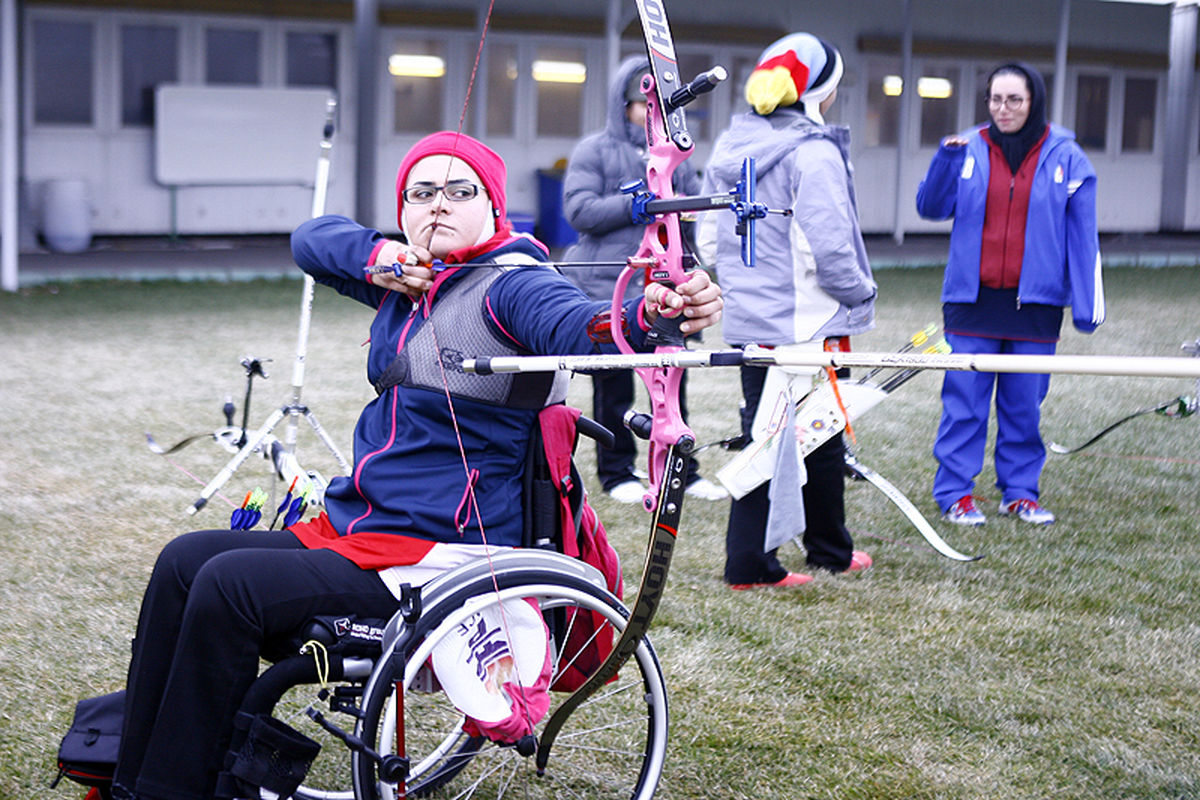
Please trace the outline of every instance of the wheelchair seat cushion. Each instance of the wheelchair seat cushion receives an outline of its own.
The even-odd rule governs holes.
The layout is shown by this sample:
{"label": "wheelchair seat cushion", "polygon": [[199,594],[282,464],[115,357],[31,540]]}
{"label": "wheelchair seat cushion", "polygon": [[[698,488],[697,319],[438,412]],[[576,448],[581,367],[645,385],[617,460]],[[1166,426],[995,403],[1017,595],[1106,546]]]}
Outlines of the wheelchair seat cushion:
{"label": "wheelchair seat cushion", "polygon": [[381,654],[383,633],[388,620],[376,618],[365,618],[350,614],[316,616],[298,635],[276,641],[268,642],[264,647],[262,655],[267,660],[274,663],[298,654],[305,644],[314,640],[322,644],[330,655],[373,658]]}

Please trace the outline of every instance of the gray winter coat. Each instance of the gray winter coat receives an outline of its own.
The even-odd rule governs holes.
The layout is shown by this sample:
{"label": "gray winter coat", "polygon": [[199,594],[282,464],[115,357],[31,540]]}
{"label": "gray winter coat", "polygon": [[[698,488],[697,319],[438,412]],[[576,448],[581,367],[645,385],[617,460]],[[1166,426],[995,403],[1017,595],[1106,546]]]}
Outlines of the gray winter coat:
{"label": "gray winter coat", "polygon": [[751,112],[735,116],[730,128],[719,136],[705,174],[703,194],[728,191],[738,181],[745,156],[756,158],[757,200],[772,208],[793,208],[794,217],[772,215],[756,223],[757,266],[751,270],[742,264],[732,213],[710,213],[701,218],[699,240],[705,263],[716,267],[725,298],[723,334],[729,344],[783,345],[861,333],[873,328],[876,289],[859,226],[848,147],[849,133],[845,127],[817,124],[795,109],[783,108],[765,117]]}
{"label": "gray winter coat", "polygon": [[[571,262],[620,261],[636,254],[643,237],[644,226],[634,224],[632,218],[632,196],[619,192],[622,185],[645,177],[645,130],[629,122],[626,115],[625,87],[633,75],[649,72],[649,64],[644,56],[627,58],[620,66],[609,87],[607,119],[604,130],[592,133],[577,143],[570,157],[564,178],[563,192],[565,217],[579,234],[579,240],[566,251],[564,259]],[[594,300],[609,300],[622,267],[566,268],[564,273]],[[698,175],[685,164],[676,171],[673,185],[677,194],[697,194],[700,182]],[[631,280],[625,299],[642,294],[641,281]]]}

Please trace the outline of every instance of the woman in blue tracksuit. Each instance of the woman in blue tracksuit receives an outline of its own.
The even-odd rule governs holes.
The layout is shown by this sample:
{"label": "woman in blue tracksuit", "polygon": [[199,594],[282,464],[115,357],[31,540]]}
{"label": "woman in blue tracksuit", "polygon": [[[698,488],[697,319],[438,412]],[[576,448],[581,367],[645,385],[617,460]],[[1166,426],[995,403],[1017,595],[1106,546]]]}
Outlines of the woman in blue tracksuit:
{"label": "woman in blue tracksuit", "polygon": [[[987,81],[987,98],[992,123],[944,139],[917,192],[917,209],[925,219],[954,219],[942,293],[946,339],[958,353],[1054,354],[1065,307],[1070,305],[1075,329],[1090,334],[1105,318],[1095,207],[1096,174],[1071,132],[1046,122],[1044,81],[1038,71],[1023,63],[1007,63],[994,70]],[[1040,406],[1049,388],[1049,375],[946,372],[942,392],[943,411],[933,452],[939,464],[932,494],[948,522],[977,526],[987,521],[973,497],[974,482],[983,465],[991,398],[995,392],[997,426],[995,461],[1001,513],[1035,524],[1052,524],[1055,515],[1039,504],[1039,480],[1046,454],[1039,430]]]}
{"label": "woman in blue tracksuit", "polygon": [[[469,375],[455,368],[455,357],[509,353],[583,353],[615,347],[591,340],[588,324],[609,305],[590,301],[560,274],[537,263],[547,256],[543,244],[513,233],[505,214],[505,165],[498,155],[469,136],[446,131],[423,138],[403,159],[397,184],[400,223],[408,242],[402,243],[340,216],[321,217],[301,225],[291,238],[296,263],[320,282],[374,309],[366,373],[379,394],[362,411],[354,432],[354,471],[330,482],[321,516],[285,530],[253,532],[217,530],[188,533],[167,544],[155,565],[140,612],[127,682],[126,711],[113,795],[126,800],[201,800],[214,796],[235,713],[257,672],[263,644],[295,633],[316,614],[388,617],[397,609],[400,584],[422,582],[487,550],[521,544],[521,480],[531,427],[541,407],[562,400],[566,383],[553,375],[538,379]],[[720,317],[720,292],[701,272],[672,291],[654,283],[624,305],[632,341],[638,347],[662,303],[684,311],[683,331],[695,333]],[[366,274],[364,268],[396,264],[399,273]],[[447,266],[434,273],[434,258]]]}

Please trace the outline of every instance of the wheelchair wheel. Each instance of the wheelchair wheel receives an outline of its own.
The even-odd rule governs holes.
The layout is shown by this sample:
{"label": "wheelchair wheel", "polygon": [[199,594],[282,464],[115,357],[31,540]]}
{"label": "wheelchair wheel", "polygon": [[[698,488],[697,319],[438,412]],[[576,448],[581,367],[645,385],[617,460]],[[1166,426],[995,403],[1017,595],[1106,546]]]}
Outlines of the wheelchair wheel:
{"label": "wheelchair wheel", "polygon": [[[533,757],[522,756],[512,745],[498,745],[482,737],[468,737],[462,730],[463,717],[431,682],[427,662],[435,644],[482,606],[536,599],[551,629],[556,664],[569,663],[571,656],[560,649],[569,638],[554,626],[572,618],[571,610],[600,612],[609,628],[605,634],[620,633],[629,613],[614,596],[591,582],[552,571],[528,568],[492,575],[484,575],[457,588],[425,609],[408,639],[396,643],[393,653],[386,652],[366,685],[359,737],[384,756],[396,752],[397,690],[404,693],[402,734],[410,768],[404,791],[380,778],[376,762],[358,753],[353,757],[355,790],[358,800],[391,800],[396,797],[545,798],[579,797],[645,800],[653,796],[661,774],[666,748],[668,719],[666,690],[658,659],[645,638],[617,676],[572,713],[553,745],[545,773],[538,776]],[[553,693],[551,710],[537,727],[536,734],[566,694]]]}

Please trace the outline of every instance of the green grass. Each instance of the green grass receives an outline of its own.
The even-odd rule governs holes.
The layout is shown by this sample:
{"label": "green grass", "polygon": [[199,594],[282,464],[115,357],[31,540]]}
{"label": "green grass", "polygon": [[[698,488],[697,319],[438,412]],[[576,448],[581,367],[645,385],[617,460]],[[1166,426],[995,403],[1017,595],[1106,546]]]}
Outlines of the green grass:
{"label": "green grass", "polygon": [[[847,492],[849,523],[877,565],[863,576],[821,576],[800,591],[731,593],[720,582],[727,504],[692,501],[687,508],[668,588],[652,632],[670,687],[673,720],[663,798],[1200,798],[1200,420],[1148,416],[1129,423],[1079,456],[1051,456],[1043,478],[1043,501],[1060,516],[1052,528],[1034,529],[996,518],[973,532],[934,523],[954,547],[987,556],[970,565],[939,557],[875,489],[852,483]],[[146,450],[145,430],[165,443],[218,426],[226,394],[241,402],[243,354],[275,359],[255,387],[251,423],[257,426],[289,393],[300,292],[297,281],[242,283],[79,283],[0,297],[0,750],[0,798],[81,797],[75,785],[49,792],[54,755],[76,699],[120,687],[142,588],[158,548],[185,529],[223,525],[229,507],[219,497],[193,520],[184,514],[201,485],[219,469],[229,454],[200,441],[167,461]],[[1091,337],[1066,332],[1060,353],[1172,356],[1197,335],[1200,270],[1112,270],[1107,274],[1110,321]],[[304,398],[339,445],[347,447],[357,410],[374,394],[362,375],[369,311],[320,289],[313,317]],[[931,445],[939,411],[937,374],[920,374],[856,424],[859,457],[899,486],[933,521]],[[1045,438],[1073,445],[1132,410],[1196,390],[1189,381],[1057,375],[1043,412]],[[912,332],[939,318],[937,270],[883,271],[876,331],[855,341],[858,350],[894,350]],[[694,371],[690,379],[692,423],[702,444],[735,432],[738,391],[735,370]],[[625,563],[627,582],[636,587],[647,530],[647,515],[597,494],[593,498]],[[268,480],[265,463],[253,460],[223,490],[231,499]],[[299,451],[306,463],[333,475],[333,461],[303,425]],[[978,483],[991,511],[998,500],[990,465]],[[700,457],[709,476],[729,455],[714,447]],[[590,408],[588,380],[578,378],[571,402]],[[803,569],[803,554],[789,545],[782,553],[789,567]],[[591,481],[593,451],[584,445],[579,459]]]}

